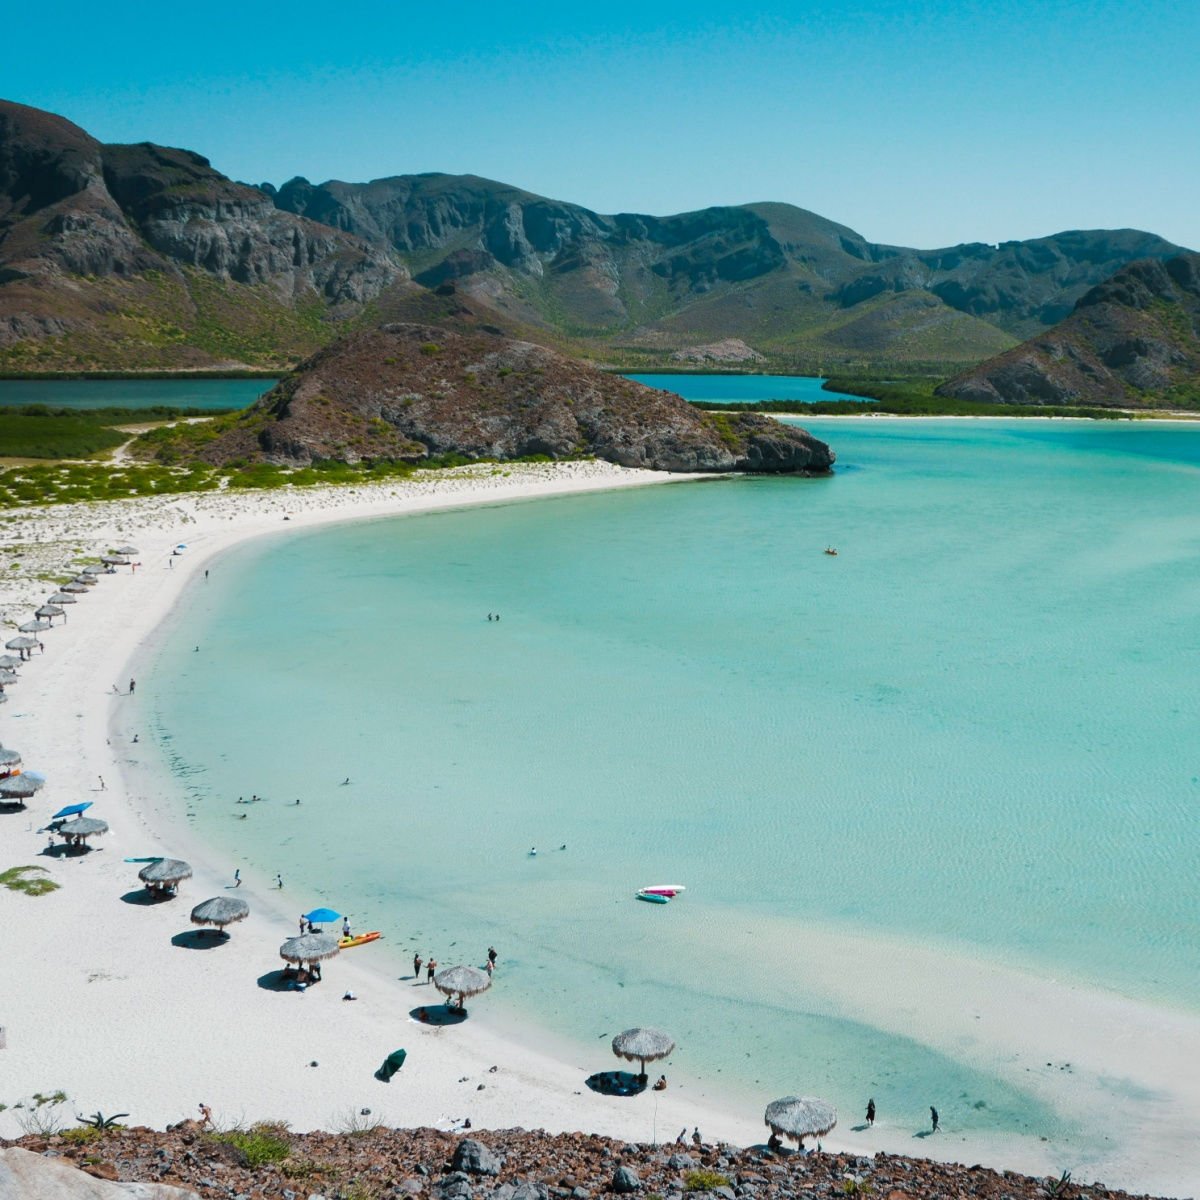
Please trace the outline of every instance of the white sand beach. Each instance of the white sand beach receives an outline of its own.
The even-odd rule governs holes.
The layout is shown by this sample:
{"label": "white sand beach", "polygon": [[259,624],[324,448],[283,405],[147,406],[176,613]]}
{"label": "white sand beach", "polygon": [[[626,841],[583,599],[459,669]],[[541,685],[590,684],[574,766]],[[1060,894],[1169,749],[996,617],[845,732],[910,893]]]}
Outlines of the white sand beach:
{"label": "white sand beach", "polygon": [[[6,575],[0,598],[5,621],[24,621],[54,588],[45,578],[75,559],[127,541],[138,546],[140,567],[105,576],[42,641],[0,710],[0,740],[50,781],[24,812],[0,814],[0,868],[37,863],[61,888],[39,899],[0,889],[5,951],[0,1013],[6,1044],[0,1055],[0,1136],[22,1133],[17,1100],[62,1088],[70,1098],[62,1114],[128,1112],[129,1122],[162,1127],[211,1107],[218,1125],[281,1118],[297,1129],[339,1129],[365,1117],[398,1126],[540,1127],[663,1141],[698,1125],[706,1139],[750,1144],[764,1137],[761,1110],[732,1112],[715,1088],[692,1086],[665,1067],[672,1087],[631,1098],[599,1096],[584,1085],[588,1074],[621,1066],[601,1044],[586,1058],[552,1051],[535,1030],[518,1042],[489,1024],[487,997],[470,1004],[470,1018],[460,1026],[426,1027],[408,1015],[416,1006],[441,1001],[433,989],[373,969],[370,948],[346,952],[327,965],[325,982],[302,993],[269,990],[258,979],[279,968],[279,942],[295,933],[300,891],[247,874],[236,893],[226,865],[195,839],[151,772],[138,767],[124,730],[137,697],[124,694],[146,661],[153,633],[221,552],[250,537],[284,537],[322,524],[693,478],[582,463],[465,469],[422,480],[352,487],[163,497],[7,513],[0,520]],[[998,1051],[1012,1080],[1112,1135],[1112,1152],[1087,1163],[1063,1162],[1034,1135],[967,1140],[951,1130],[922,1141],[883,1118],[872,1130],[854,1130],[859,1114],[845,1114],[826,1144],[870,1154],[879,1149],[1058,1175],[1061,1169],[1135,1190],[1181,1194],[1200,1173],[1194,1130],[1200,1115],[1200,1020],[1083,988],[818,929],[791,951],[812,963],[811,986],[846,1014],[993,1067]],[[42,827],[60,806],[87,800],[112,829],[84,856],[48,856]],[[123,858],[152,854],[185,858],[196,872],[176,899],[152,905],[136,902],[138,865]],[[249,901],[252,915],[209,949],[194,949],[188,910],[205,897],[235,894]],[[403,1046],[409,1054],[403,1070],[386,1086],[372,1076],[388,1053]],[[869,987],[845,962],[868,962],[887,987]]]}

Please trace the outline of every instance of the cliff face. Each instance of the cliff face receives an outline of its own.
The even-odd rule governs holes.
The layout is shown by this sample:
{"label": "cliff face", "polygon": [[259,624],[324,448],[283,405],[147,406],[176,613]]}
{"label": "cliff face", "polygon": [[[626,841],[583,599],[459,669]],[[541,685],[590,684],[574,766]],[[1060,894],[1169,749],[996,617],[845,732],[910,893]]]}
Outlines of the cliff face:
{"label": "cliff face", "polygon": [[408,458],[414,461],[433,455],[507,459],[543,454],[555,459],[591,455],[622,465],[672,471],[742,471],[825,473],[835,458],[827,446],[803,431],[756,415],[727,416],[703,414],[672,393],[648,388],[531,344],[472,328],[461,330],[418,324],[391,324],[350,336],[322,350],[266,396],[234,428],[204,448],[204,458],[219,464],[239,457],[298,464],[320,459]]}
{"label": "cliff face", "polygon": [[1094,405],[1124,407],[1149,407],[1200,402],[1200,255],[1186,254],[1162,262],[1152,260],[1133,263],[1081,297],[1072,314],[1049,332],[948,381],[937,391],[957,398],[997,403]]}
{"label": "cliff face", "polygon": [[675,216],[605,215],[478,177],[433,174],[387,178],[361,184],[332,181],[318,185],[299,178],[269,192],[279,207],[332,225],[399,254],[429,287],[453,280],[471,295],[510,317],[579,340],[670,352],[695,342],[740,336],[755,349],[885,359],[985,357],[1064,317],[1083,292],[1135,258],[1176,254],[1179,247],[1138,231],[1076,231],[1024,242],[969,244],[927,251],[871,243],[851,229],[791,205],[767,203],[715,208]]}
{"label": "cliff face", "polygon": [[197,154],[149,145],[105,146],[65,119],[20,105],[0,101],[0,355],[13,367],[44,354],[67,366],[74,355],[82,366],[197,365],[270,353],[271,330],[282,352],[309,351],[326,338],[321,324],[357,309],[407,274],[388,254],[351,235],[279,210],[261,191],[231,182]]}

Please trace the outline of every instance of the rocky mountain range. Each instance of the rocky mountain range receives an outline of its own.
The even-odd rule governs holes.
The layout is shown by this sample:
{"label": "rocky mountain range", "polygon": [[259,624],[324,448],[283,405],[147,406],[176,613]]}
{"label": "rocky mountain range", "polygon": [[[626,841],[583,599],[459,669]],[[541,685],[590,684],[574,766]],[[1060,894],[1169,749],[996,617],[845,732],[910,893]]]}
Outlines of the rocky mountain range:
{"label": "rocky mountain range", "polygon": [[603,214],[474,176],[404,175],[362,183],[291,181],[281,186],[236,184],[195,153],[148,144],[104,145],[59,115],[0,101],[0,370],[262,366],[274,369],[295,362],[349,327],[378,322],[420,290],[452,282],[508,331],[577,355],[634,365],[683,360],[721,362],[712,346],[735,345],[737,361],[797,368],[924,362],[977,362],[1049,327],[1092,287],[1135,259],[1175,257],[1181,249],[1149,233],[1130,230],[1073,232],[996,246],[979,243],[928,251],[873,243],[847,227],[786,203],[756,203],[667,216]]}
{"label": "rocky mountain range", "polygon": [[701,412],[676,395],[644,386],[535,344],[504,337],[497,330],[461,319],[456,326],[393,323],[347,336],[318,352],[252,407],[209,428],[181,426],[178,443],[153,442],[156,451],[221,464],[239,461],[307,465],[315,461],[407,460],[418,463],[433,456],[504,460],[540,456],[556,459],[593,456],[625,466],[672,471],[740,471],[811,474],[827,473],[835,459],[828,446],[801,430],[755,414],[726,415]]}
{"label": "rocky mountain range", "polygon": [[1068,317],[1048,331],[951,379],[936,390],[941,394],[961,399],[992,403],[1112,406],[1126,408],[1194,407],[1200,403],[1200,254],[1185,254],[1164,261],[1148,260],[1131,264],[1085,294]]}

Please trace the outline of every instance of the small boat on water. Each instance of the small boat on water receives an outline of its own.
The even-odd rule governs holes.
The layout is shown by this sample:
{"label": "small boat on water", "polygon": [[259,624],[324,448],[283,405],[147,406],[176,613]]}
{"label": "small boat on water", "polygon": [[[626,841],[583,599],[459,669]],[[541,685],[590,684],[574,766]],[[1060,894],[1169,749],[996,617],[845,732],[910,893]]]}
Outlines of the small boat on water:
{"label": "small boat on water", "polygon": [[671,897],[667,895],[663,894],[644,891],[635,892],[635,897],[640,900],[652,903],[661,904],[666,904],[670,902]]}
{"label": "small boat on water", "polygon": [[341,937],[338,941],[339,949],[344,949],[360,945],[380,939],[382,935],[380,931],[372,931],[349,937]]}
{"label": "small boat on water", "polygon": [[835,547],[827,546],[824,551],[825,554],[831,556],[838,556],[838,551]]}
{"label": "small boat on water", "polygon": [[661,895],[671,897],[684,892],[687,888],[683,885],[667,884],[669,885],[652,885],[638,890],[644,893]]}

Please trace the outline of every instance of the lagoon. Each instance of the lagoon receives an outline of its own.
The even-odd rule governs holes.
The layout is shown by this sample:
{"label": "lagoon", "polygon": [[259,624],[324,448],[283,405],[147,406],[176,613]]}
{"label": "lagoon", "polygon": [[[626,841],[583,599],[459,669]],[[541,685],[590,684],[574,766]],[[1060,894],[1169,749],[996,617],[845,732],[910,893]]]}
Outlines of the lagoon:
{"label": "lagoon", "polygon": [[0,380],[0,408],[32,405],[83,410],[109,407],[142,408],[165,406],[211,410],[245,408],[277,382],[271,379],[151,379],[89,380]]}
{"label": "lagoon", "polygon": [[[599,1036],[638,1022],[668,1026],[683,1046],[674,1074],[732,1104],[799,1090],[827,1096],[852,1113],[868,1096],[917,1122],[931,1101],[962,1131],[1049,1138],[1069,1165],[1099,1140],[985,1043],[950,1047],[938,1039],[936,979],[927,1021],[867,1020],[815,988],[811,946],[817,933],[886,949],[845,962],[850,991],[884,989],[909,948],[973,966],[990,963],[1195,1013],[1200,982],[1193,869],[1200,846],[1194,676],[1200,645],[1200,530],[1191,516],[1200,484],[1200,429],[1175,424],[813,418],[805,423],[839,451],[838,473],[827,479],[748,478],[472,510],[324,530],[231,551],[174,621],[155,668],[137,689],[171,785],[194,828],[246,874],[304,881],[304,907],[327,901],[388,937],[378,948],[399,974],[413,952],[478,962],[489,943],[500,949],[503,983],[485,1000],[492,1019],[561,1039],[565,1052],[607,1065]],[[688,894],[662,908],[633,901],[638,885],[684,881]],[[236,799],[264,795],[244,823]]]}

